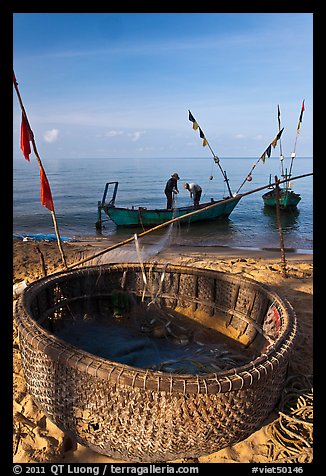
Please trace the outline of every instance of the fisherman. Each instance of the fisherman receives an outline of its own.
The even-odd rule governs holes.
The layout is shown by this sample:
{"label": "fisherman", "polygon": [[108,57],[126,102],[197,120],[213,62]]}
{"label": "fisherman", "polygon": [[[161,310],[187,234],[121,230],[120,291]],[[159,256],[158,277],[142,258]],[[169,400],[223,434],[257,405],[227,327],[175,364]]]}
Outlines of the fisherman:
{"label": "fisherman", "polygon": [[202,191],[202,189],[198,184],[194,183],[185,183],[184,186],[184,188],[188,190],[190,194],[190,198],[193,198],[194,206],[199,206],[199,202],[201,197]]}
{"label": "fisherman", "polygon": [[167,209],[170,210],[172,209],[175,194],[178,194],[179,192],[177,185],[177,182],[180,178],[177,173],[173,173],[175,174],[172,174],[170,179],[167,181],[166,186],[164,191],[167,198]]}

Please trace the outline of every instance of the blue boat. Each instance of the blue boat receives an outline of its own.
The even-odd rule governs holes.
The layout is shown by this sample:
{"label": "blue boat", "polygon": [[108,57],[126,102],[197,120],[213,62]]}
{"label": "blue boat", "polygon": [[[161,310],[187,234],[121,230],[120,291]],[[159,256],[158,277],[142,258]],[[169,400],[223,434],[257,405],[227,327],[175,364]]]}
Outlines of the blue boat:
{"label": "blue boat", "polygon": [[[148,209],[144,207],[139,207],[123,208],[114,206],[118,187],[118,182],[108,182],[106,184],[102,200],[98,202],[98,220],[95,228],[102,229],[102,211],[118,226],[122,226],[153,227],[169,221],[175,218],[185,216],[185,218],[180,220],[180,223],[190,223],[221,219],[229,216],[241,198],[241,194],[233,197],[226,198],[216,201],[212,199],[210,202],[204,203],[197,206],[189,206],[172,209],[174,210],[162,209]],[[107,193],[110,185],[113,185],[113,191],[111,199],[106,203]],[[189,216],[191,212],[196,212]]]}

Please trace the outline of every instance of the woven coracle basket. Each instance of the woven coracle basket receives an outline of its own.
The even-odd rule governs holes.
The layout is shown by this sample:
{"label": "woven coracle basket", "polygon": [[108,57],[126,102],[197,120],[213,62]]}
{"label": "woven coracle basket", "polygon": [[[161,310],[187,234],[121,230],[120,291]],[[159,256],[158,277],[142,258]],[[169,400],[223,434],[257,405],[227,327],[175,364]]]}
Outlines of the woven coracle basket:
{"label": "woven coracle basket", "polygon": [[[126,263],[87,267],[54,274],[34,282],[26,288],[16,304],[15,317],[18,325],[20,346],[27,388],[37,406],[60,428],[81,443],[95,451],[113,458],[131,462],[156,462],[171,461],[182,458],[195,458],[212,453],[243,440],[260,427],[277,404],[284,384],[289,359],[296,333],[296,317],[290,304],[270,288],[247,278],[211,270],[171,265]],[[104,319],[113,319],[113,293],[126,293],[139,303],[155,299],[168,315],[178,315],[180,319],[194,323],[212,334],[219,333],[256,355],[240,366],[214,372],[182,373],[142,368],[117,362],[86,351],[56,335],[56,327],[73,320],[74,316],[98,314]],[[147,286],[143,285],[147,275]]]}

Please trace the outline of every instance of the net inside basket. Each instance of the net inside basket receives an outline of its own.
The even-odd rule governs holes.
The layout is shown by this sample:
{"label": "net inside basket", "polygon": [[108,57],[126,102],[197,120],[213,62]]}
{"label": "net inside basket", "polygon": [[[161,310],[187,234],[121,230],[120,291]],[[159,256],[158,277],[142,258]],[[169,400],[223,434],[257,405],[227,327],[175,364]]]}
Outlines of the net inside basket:
{"label": "net inside basket", "polygon": [[164,461],[210,453],[242,439],[256,428],[275,406],[283,386],[289,354],[295,337],[295,316],[289,303],[267,287],[249,279],[215,271],[170,265],[126,263],[91,267],[57,274],[37,281],[27,288],[18,302],[16,312],[24,369],[28,388],[35,401],[58,426],[69,432],[82,443],[104,454],[132,461]]}
{"label": "net inside basket", "polygon": [[102,301],[88,303],[87,312],[78,312],[69,305],[70,309],[59,316],[54,313],[46,318],[44,325],[59,338],[95,355],[123,364],[139,368],[168,372],[188,374],[201,374],[221,371],[242,365],[258,355],[254,349],[246,346],[216,330],[200,324],[200,316],[198,312],[195,320],[190,318],[180,312],[161,306],[159,302],[152,302],[150,297],[143,298],[129,291],[114,291]]}

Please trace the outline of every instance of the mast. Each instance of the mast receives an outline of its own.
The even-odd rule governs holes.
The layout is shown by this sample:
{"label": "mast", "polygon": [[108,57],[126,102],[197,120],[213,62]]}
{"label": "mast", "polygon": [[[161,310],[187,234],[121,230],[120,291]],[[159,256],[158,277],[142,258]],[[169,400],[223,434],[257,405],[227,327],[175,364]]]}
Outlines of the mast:
{"label": "mast", "polygon": [[[283,178],[284,176],[284,167],[283,165],[284,157],[282,152],[282,148],[281,139],[280,137],[279,144],[280,154],[281,168],[281,172]],[[281,127],[281,121],[280,117],[281,117],[279,104],[278,107],[278,129],[280,133]]]}
{"label": "mast", "polygon": [[190,110],[188,110],[189,114],[189,119],[193,124],[193,129],[196,130],[199,128],[200,137],[203,139],[203,146],[208,146],[213,156],[214,161],[218,166],[220,170],[229,192],[230,197],[233,197],[232,192],[230,188],[229,181],[226,173],[222,168],[219,157],[215,154],[206,137],[199,125],[197,121],[195,119]]}

